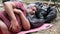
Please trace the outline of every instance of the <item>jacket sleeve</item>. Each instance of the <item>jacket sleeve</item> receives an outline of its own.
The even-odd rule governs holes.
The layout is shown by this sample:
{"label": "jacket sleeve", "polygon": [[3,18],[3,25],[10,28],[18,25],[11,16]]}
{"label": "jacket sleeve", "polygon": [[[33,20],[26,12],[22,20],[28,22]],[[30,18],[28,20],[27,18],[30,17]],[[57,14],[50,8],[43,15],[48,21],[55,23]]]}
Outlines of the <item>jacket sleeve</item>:
{"label": "jacket sleeve", "polygon": [[33,17],[29,16],[27,17],[30,22],[33,23],[38,23],[36,22],[41,23],[45,22],[44,18],[42,14],[38,15],[40,16],[40,18],[36,18],[34,15]]}
{"label": "jacket sleeve", "polygon": [[31,17],[32,16],[28,16],[28,20],[29,20],[32,27],[35,28],[41,26],[45,21],[42,15],[40,15],[40,18],[36,18],[35,16]]}

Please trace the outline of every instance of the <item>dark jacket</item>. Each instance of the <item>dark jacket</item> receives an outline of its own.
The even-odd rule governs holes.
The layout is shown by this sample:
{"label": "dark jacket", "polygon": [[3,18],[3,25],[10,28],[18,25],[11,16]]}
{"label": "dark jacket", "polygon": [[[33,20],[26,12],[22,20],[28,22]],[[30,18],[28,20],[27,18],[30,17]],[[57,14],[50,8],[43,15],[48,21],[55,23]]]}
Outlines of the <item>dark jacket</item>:
{"label": "dark jacket", "polygon": [[56,8],[52,7],[45,7],[45,9],[43,9],[44,7],[40,9],[39,9],[37,14],[39,14],[36,16],[41,17],[42,15],[45,21],[45,23],[51,23],[49,22],[53,21],[53,18],[54,20],[57,16],[57,12]]}
{"label": "dark jacket", "polygon": [[11,0],[2,0],[2,4],[3,3]]}
{"label": "dark jacket", "polygon": [[30,23],[32,27],[32,28],[36,28],[42,25],[45,21],[42,15],[40,14],[41,15],[40,18],[38,18],[34,15],[28,15],[27,17],[30,22]]}
{"label": "dark jacket", "polygon": [[54,20],[57,16],[57,12],[56,8],[51,7],[50,6],[47,10],[48,13],[45,20],[47,20],[44,22],[48,23]]}

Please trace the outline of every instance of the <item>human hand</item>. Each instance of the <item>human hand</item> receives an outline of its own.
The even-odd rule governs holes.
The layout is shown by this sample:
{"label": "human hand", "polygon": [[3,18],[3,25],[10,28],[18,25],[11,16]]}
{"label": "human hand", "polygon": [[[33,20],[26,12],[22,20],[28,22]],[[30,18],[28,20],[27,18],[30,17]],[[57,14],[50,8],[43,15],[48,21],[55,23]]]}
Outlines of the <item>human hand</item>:
{"label": "human hand", "polygon": [[22,11],[18,9],[14,9],[14,12],[18,14],[22,13]]}
{"label": "human hand", "polygon": [[17,21],[13,20],[11,20],[11,24],[10,29],[12,32],[18,32],[22,29],[21,28],[18,23]]}

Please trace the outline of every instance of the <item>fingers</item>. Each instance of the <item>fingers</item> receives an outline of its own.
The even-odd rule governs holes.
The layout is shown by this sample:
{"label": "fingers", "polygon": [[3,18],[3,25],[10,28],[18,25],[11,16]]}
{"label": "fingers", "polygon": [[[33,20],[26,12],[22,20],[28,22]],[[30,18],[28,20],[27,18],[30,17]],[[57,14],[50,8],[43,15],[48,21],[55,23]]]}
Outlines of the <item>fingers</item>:
{"label": "fingers", "polygon": [[21,28],[17,25],[18,26],[12,25],[11,24],[10,29],[12,32],[19,32]]}
{"label": "fingers", "polygon": [[13,20],[12,22],[11,20],[11,24],[9,29],[13,32],[19,32],[21,28],[18,23],[18,22]]}
{"label": "fingers", "polygon": [[[12,31],[14,32],[18,32],[18,26],[16,27],[13,26]],[[14,29],[13,30],[13,28],[14,28]]]}
{"label": "fingers", "polygon": [[15,9],[12,10],[16,11],[20,12],[21,10],[15,8]]}

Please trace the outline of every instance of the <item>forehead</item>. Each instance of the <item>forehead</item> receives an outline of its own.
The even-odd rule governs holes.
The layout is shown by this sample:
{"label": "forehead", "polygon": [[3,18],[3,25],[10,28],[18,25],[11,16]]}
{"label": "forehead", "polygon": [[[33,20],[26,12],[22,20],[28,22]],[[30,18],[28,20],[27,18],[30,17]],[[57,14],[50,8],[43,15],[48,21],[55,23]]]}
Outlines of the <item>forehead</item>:
{"label": "forehead", "polygon": [[26,7],[34,7],[36,5],[34,4],[30,4]]}

